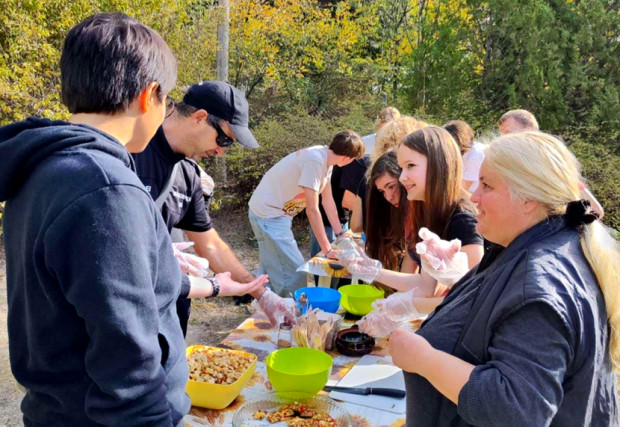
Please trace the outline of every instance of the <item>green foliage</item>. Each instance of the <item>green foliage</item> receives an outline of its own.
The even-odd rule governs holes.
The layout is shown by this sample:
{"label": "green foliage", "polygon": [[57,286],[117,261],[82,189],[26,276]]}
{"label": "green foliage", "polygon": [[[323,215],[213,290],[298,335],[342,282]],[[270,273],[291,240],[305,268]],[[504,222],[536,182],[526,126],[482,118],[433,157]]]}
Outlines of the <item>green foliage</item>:
{"label": "green foliage", "polygon": [[599,129],[590,127],[568,129],[560,134],[566,139],[568,146],[582,164],[582,172],[586,180],[588,187],[602,205],[605,211],[603,222],[616,230],[620,231],[620,199],[617,194],[620,183],[620,148],[617,143],[620,133],[611,134],[603,137]]}
{"label": "green foliage", "polygon": [[[246,91],[251,107],[251,123],[262,146],[256,152],[234,148],[226,158],[207,161],[207,168],[214,176],[221,193],[232,194],[237,204],[246,200],[264,172],[279,159],[298,148],[319,143],[326,144],[335,131],[350,127],[362,135],[373,132],[373,119],[382,106],[381,96],[404,112],[437,124],[456,118],[467,120],[476,131],[493,128],[498,117],[509,108],[526,108],[535,113],[544,129],[565,135],[582,161],[591,188],[606,208],[608,223],[618,227],[618,208],[614,190],[620,183],[618,176],[620,117],[620,19],[617,1],[601,0],[578,1],[570,0],[440,0],[334,0],[315,2],[307,0],[236,0],[231,3],[230,82]],[[69,116],[60,102],[58,63],[63,40],[70,27],[96,11],[122,11],[157,29],[175,52],[179,66],[178,88],[216,76],[216,26],[223,16],[215,0],[0,0],[0,125],[35,115],[61,119]],[[172,95],[177,99],[182,95],[178,89]]]}

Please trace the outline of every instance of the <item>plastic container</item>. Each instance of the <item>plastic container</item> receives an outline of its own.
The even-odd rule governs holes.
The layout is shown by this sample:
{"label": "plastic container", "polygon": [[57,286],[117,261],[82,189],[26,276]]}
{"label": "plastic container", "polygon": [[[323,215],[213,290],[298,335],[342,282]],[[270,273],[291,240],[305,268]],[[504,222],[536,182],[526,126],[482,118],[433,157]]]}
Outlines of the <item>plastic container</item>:
{"label": "plastic container", "polygon": [[295,301],[304,315],[307,307],[302,307],[299,303],[299,298],[303,292],[305,293],[308,299],[308,306],[312,308],[317,308],[326,312],[335,313],[338,309],[340,305],[341,294],[335,289],[319,287],[304,287],[296,290],[294,294]]}
{"label": "plastic container", "polygon": [[383,298],[385,294],[384,290],[375,287],[371,285],[357,285],[346,285],[339,288],[339,291],[342,296],[340,302],[343,308],[349,313],[359,316],[364,316],[373,310],[372,304],[375,300]]}
{"label": "plastic container", "polygon": [[[243,388],[252,376],[256,366],[257,356],[253,354],[235,350],[225,350],[233,353],[240,353],[253,358],[253,362],[250,365],[237,381],[231,384],[214,384],[195,381],[190,379],[186,386],[186,391],[190,398],[192,405],[212,409],[223,409],[230,405],[233,401],[240,393]],[[211,347],[207,346],[195,345],[186,348],[186,355],[188,356],[196,349],[207,349]],[[217,350],[224,350],[219,348]]]}
{"label": "plastic container", "polygon": [[335,342],[336,348],[338,352],[344,355],[352,357],[362,357],[362,356],[370,353],[374,347],[375,341],[373,337],[359,331],[357,324],[353,327],[339,331]]}
{"label": "plastic container", "polygon": [[276,350],[269,355],[266,360],[266,364],[268,377],[275,390],[279,392],[301,392],[308,393],[313,395],[319,392],[326,384],[330,375],[333,361],[332,357],[322,351],[310,348],[296,347],[291,348]]}
{"label": "plastic container", "polygon": [[249,400],[240,407],[235,413],[232,420],[232,427],[240,427],[254,425],[269,425],[266,420],[260,421],[255,419],[254,414],[258,411],[262,411],[273,412],[279,409],[282,405],[293,402],[299,402],[326,413],[335,419],[337,427],[349,427],[353,425],[351,417],[343,406],[329,397],[317,395],[301,393],[282,393],[276,392],[262,395]]}

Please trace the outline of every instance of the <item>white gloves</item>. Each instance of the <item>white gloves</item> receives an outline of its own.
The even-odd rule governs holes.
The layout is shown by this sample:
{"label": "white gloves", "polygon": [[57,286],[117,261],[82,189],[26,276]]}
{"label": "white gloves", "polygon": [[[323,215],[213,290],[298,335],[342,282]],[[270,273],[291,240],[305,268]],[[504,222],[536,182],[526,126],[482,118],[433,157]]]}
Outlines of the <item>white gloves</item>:
{"label": "white gloves", "polygon": [[369,284],[372,284],[382,268],[382,265],[380,261],[369,258],[365,253],[362,248],[349,238],[343,238],[335,245],[337,249],[336,254],[338,258],[352,275],[360,279]]}
{"label": "white gloves", "polygon": [[209,262],[207,259],[199,257],[195,255],[184,253],[182,251],[194,245],[194,242],[181,242],[179,243],[172,243],[173,247],[173,251],[183,273],[202,278],[207,277],[209,270]]}
{"label": "white gloves", "polygon": [[414,304],[414,296],[421,296],[421,291],[415,288],[406,292],[397,292],[384,299],[379,299],[372,303],[372,306],[378,311],[387,316],[390,320],[399,322],[416,319],[423,316],[423,315],[419,313]]}
{"label": "white gloves", "polygon": [[396,329],[399,328],[402,322],[419,318],[424,315],[419,313],[414,304],[414,297],[421,293],[417,288],[406,292],[398,292],[384,299],[377,300],[371,304],[375,309],[357,322],[361,331],[370,335],[378,338],[386,336]]}
{"label": "white gloves", "polygon": [[365,316],[356,323],[359,327],[360,331],[376,338],[382,338],[388,335],[395,330],[401,327],[401,322],[392,321],[384,314],[378,310],[374,310]]}
{"label": "white gloves", "polygon": [[251,303],[253,308],[261,311],[267,315],[272,326],[273,327],[277,326],[283,316],[285,322],[295,323],[294,309],[296,304],[292,298],[283,298],[267,288],[257,301],[255,300]]}
{"label": "white gloves", "polygon": [[421,228],[418,235],[424,240],[416,245],[416,252],[421,256],[422,266],[423,270],[440,283],[450,287],[452,286],[469,271],[467,254],[460,251],[461,246],[461,242],[457,239],[450,241],[441,240],[438,235],[425,228]]}

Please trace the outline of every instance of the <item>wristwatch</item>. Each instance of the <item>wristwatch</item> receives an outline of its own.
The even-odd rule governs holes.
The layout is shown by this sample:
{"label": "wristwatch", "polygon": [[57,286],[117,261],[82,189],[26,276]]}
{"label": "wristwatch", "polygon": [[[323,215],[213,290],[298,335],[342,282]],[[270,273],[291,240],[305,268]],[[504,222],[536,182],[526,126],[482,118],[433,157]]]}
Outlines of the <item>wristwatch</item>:
{"label": "wristwatch", "polygon": [[207,297],[207,299],[214,298],[218,296],[220,291],[220,285],[218,279],[214,277],[210,278],[207,279],[211,282],[213,289],[213,291],[211,295]]}
{"label": "wristwatch", "polygon": [[341,232],[337,233],[335,233],[336,238],[343,236],[345,233],[345,232],[343,229]]}

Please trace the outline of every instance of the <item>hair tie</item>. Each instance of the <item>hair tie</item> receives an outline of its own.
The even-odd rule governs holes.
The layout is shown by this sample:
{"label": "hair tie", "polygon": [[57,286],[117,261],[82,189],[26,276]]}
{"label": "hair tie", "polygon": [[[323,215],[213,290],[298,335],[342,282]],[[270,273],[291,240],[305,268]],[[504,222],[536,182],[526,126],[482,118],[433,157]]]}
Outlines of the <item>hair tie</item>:
{"label": "hair tie", "polygon": [[598,219],[600,215],[591,209],[590,202],[584,199],[570,202],[567,205],[565,216],[567,223],[570,226],[576,227],[589,224]]}

